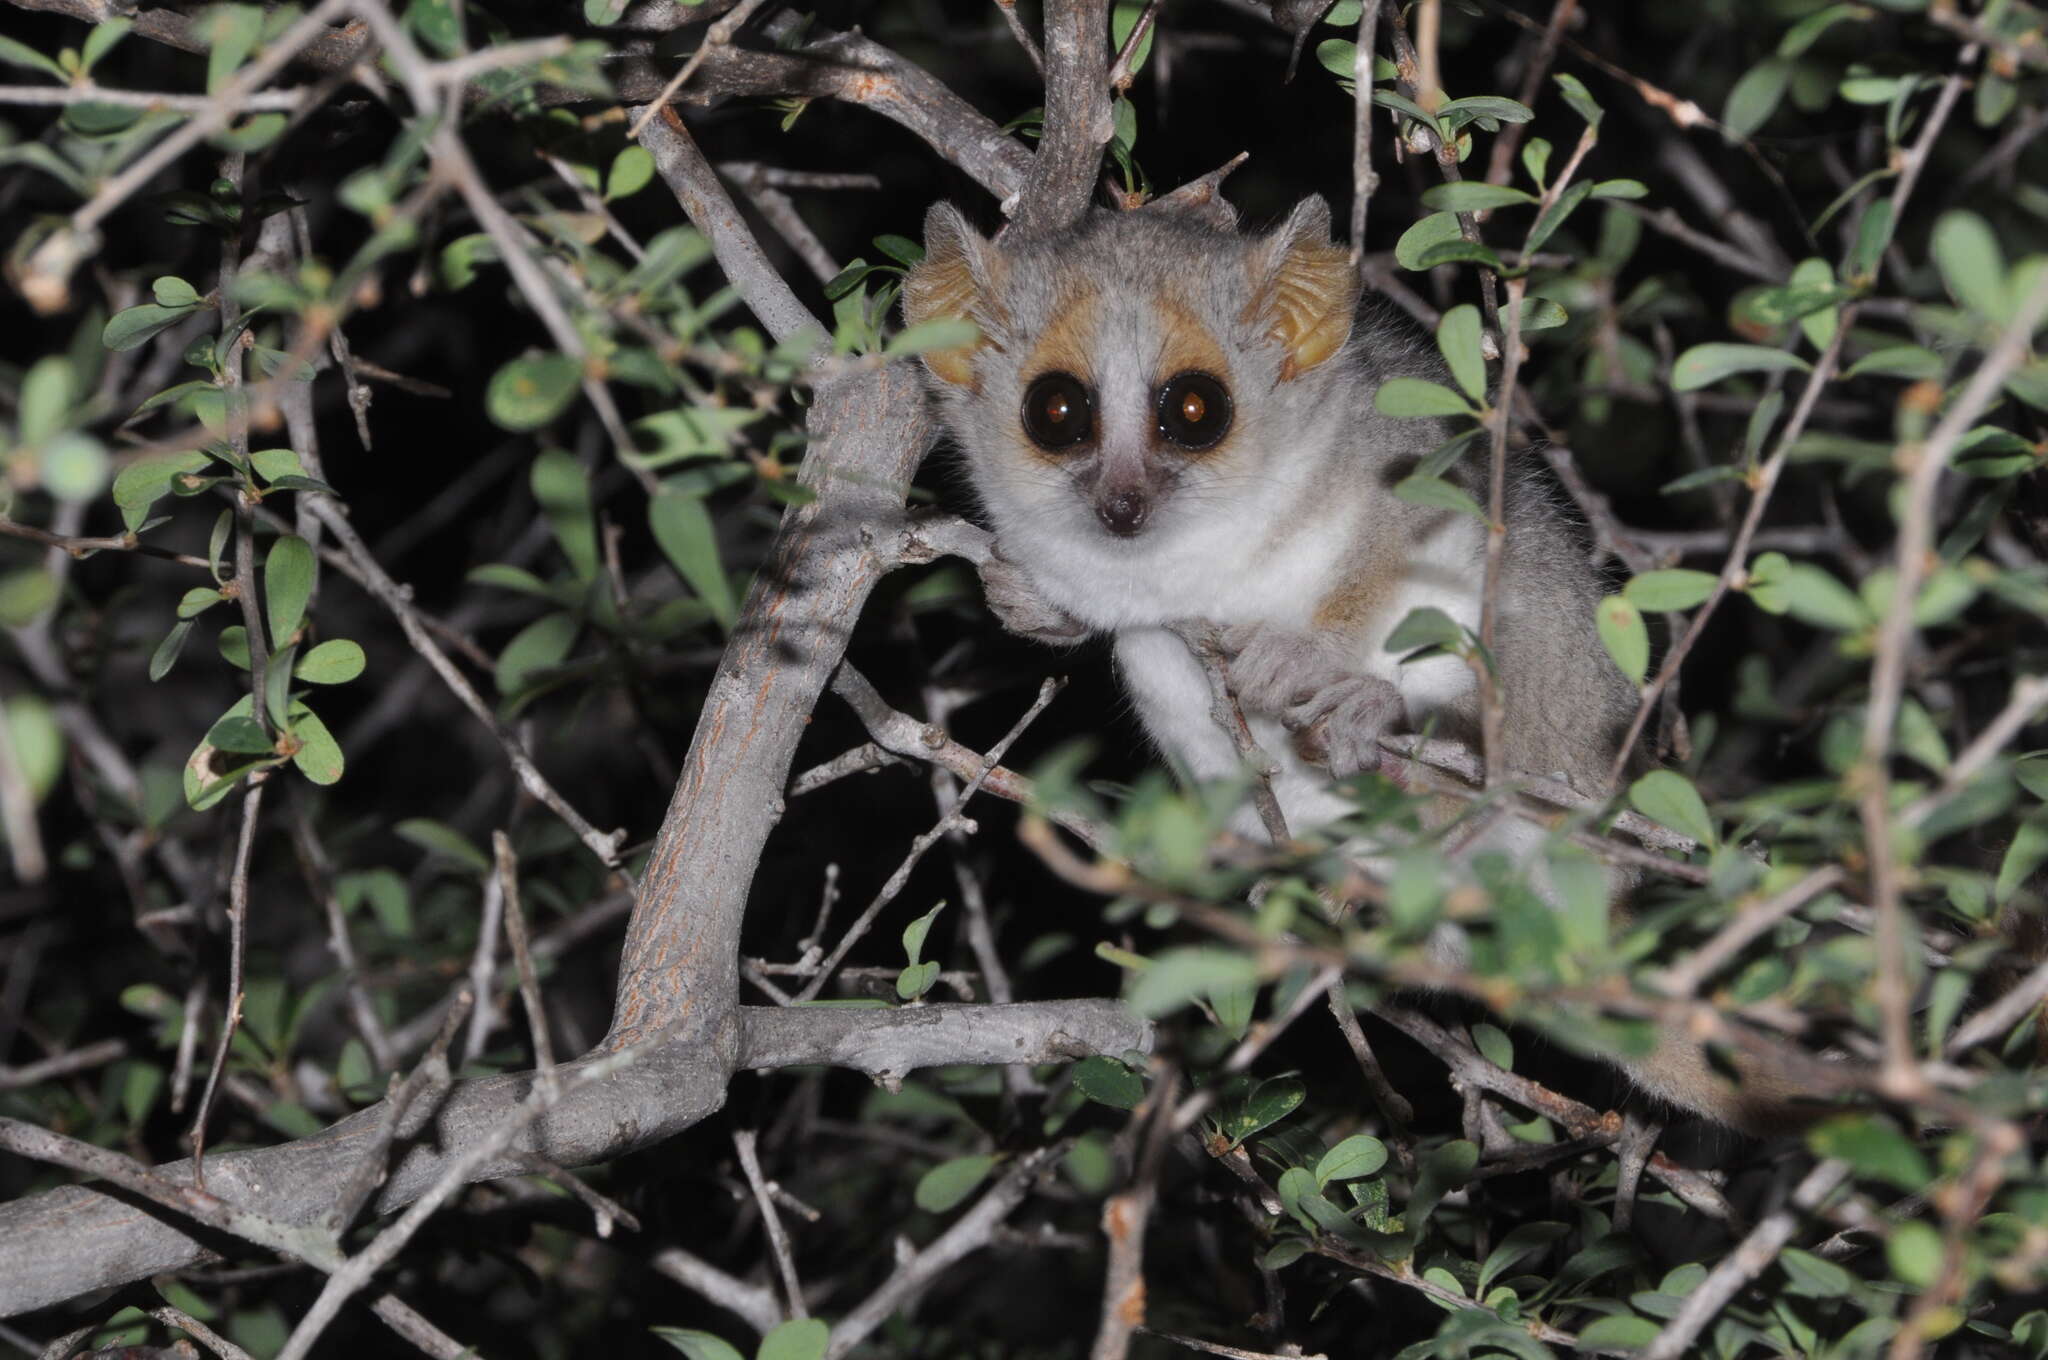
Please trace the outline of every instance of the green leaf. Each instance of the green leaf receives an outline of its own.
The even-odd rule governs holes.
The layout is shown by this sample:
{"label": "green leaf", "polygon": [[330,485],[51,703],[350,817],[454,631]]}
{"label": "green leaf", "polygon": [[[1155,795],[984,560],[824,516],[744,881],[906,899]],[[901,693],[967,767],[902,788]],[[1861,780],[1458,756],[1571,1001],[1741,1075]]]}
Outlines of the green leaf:
{"label": "green leaf", "polygon": [[1931,238],[1931,253],[1949,292],[1960,304],[1989,319],[2002,320],[2010,314],[2013,303],[1997,238],[1985,219],[1972,212],[1952,209],[1937,220]]}
{"label": "green leaf", "polygon": [[1314,1171],[1318,1189],[1334,1181],[1342,1181],[1371,1176],[1383,1168],[1389,1159],[1385,1144],[1376,1138],[1361,1134],[1346,1137],[1321,1157]]}
{"label": "green leaf", "polygon": [[1444,1194],[1463,1185],[1468,1181],[1478,1162],[1478,1147],[1469,1140],[1454,1140],[1421,1156],[1415,1185],[1406,1209],[1407,1228],[1412,1240],[1419,1241],[1428,1221]]}
{"label": "green leaf", "polygon": [[391,829],[400,837],[431,853],[438,854],[479,872],[489,872],[493,862],[468,839],[444,823],[429,818],[412,818],[400,821]]}
{"label": "green leaf", "polygon": [[1209,995],[1210,1006],[1215,1013],[1219,1027],[1234,1040],[1241,1040],[1248,1031],[1256,1003],[1259,989],[1252,985],[1214,989]]}
{"label": "green leaf", "polygon": [[110,461],[105,449],[98,439],[80,432],[64,432],[47,441],[42,449],[40,473],[44,489],[59,500],[74,502],[89,500],[97,496],[106,484]]}
{"label": "green leaf", "polygon": [[1556,74],[1553,78],[1567,104],[1591,127],[1597,130],[1604,116],[1604,111],[1579,79],[1571,74]]}
{"label": "green leaf", "polygon": [[1809,563],[1787,563],[1782,570],[1774,591],[1788,613],[1813,626],[1837,631],[1855,632],[1871,626],[1876,621],[1864,602],[1825,569]]}
{"label": "green leaf", "polygon": [[1483,522],[1486,520],[1486,512],[1467,492],[1446,480],[1418,475],[1412,475],[1404,479],[1393,488],[1394,495],[1403,502],[1467,514]]}
{"label": "green leaf", "polygon": [[829,1339],[829,1326],[818,1318],[806,1318],[783,1322],[765,1335],[756,1354],[756,1360],[823,1360]]}
{"label": "green leaf", "polygon": [[40,804],[54,788],[64,769],[65,736],[52,706],[38,695],[23,693],[6,700],[4,712],[8,733],[14,748],[15,761],[34,803]]}
{"label": "green leaf", "polygon": [[1661,1329],[1655,1321],[1630,1314],[1612,1314],[1596,1318],[1578,1331],[1576,1349],[1582,1351],[1614,1351],[1640,1349],[1654,1341]]}
{"label": "green leaf", "polygon": [[1073,1085],[1087,1098],[1101,1104],[1123,1110],[1133,1109],[1143,1100],[1144,1084],[1141,1076],[1116,1059],[1100,1055],[1092,1055],[1075,1064],[1072,1070]]}
{"label": "green leaf", "polygon": [[1524,299],[1520,308],[1519,327],[1524,334],[1534,331],[1563,326],[1569,319],[1566,309],[1559,303],[1547,298],[1530,297]]}
{"label": "green leaf", "polygon": [[1918,345],[1902,344],[1879,349],[1857,361],[1845,371],[1844,377],[1851,378],[1866,376],[1894,377],[1915,380],[1939,380],[1945,368],[1939,354]]}
{"label": "green leaf", "polygon": [[941,970],[938,961],[928,961],[921,963],[912,963],[899,971],[895,984],[896,993],[903,1001],[912,1001],[924,995],[933,984]]}
{"label": "green leaf", "polygon": [[1527,191],[1510,186],[1494,185],[1478,181],[1460,181],[1433,186],[1422,194],[1423,205],[1435,210],[1456,213],[1482,211],[1516,205],[1537,203],[1539,198]]}
{"label": "green leaf", "polygon": [[1858,223],[1856,240],[1844,260],[1843,272],[1846,279],[1869,279],[1875,272],[1879,258],[1891,238],[1895,212],[1892,200],[1886,197],[1871,203],[1865,210]]}
{"label": "green leaf", "polygon": [[1843,1267],[1795,1247],[1787,1247],[1780,1252],[1779,1261],[1789,1280],[1789,1293],[1805,1297],[1832,1298],[1848,1295],[1855,1286],[1855,1277]]}
{"label": "green leaf", "polygon": [[1262,1082],[1252,1091],[1241,1108],[1224,1117],[1220,1122],[1222,1131],[1233,1146],[1240,1145],[1247,1138],[1284,1118],[1300,1106],[1306,1099],[1306,1088],[1303,1082],[1293,1077],[1279,1077]]}
{"label": "green leaf", "polygon": [[1478,308],[1470,304],[1462,304],[1445,311],[1436,331],[1437,345],[1458,384],[1475,404],[1484,404],[1486,396],[1486,364],[1481,348],[1481,323]]}
{"label": "green leaf", "polygon": [[1465,644],[1465,631],[1442,610],[1429,606],[1413,608],[1396,626],[1386,639],[1384,650],[1390,653],[1406,652],[1417,648],[1438,646],[1455,651]]}
{"label": "green leaf", "polygon": [[486,408],[491,419],[502,428],[516,432],[532,431],[548,424],[562,412],[578,390],[584,373],[581,361],[564,354],[532,354],[508,362],[495,373],[486,391]]}
{"label": "green leaf", "polygon": [[1507,1233],[1487,1256],[1479,1272],[1475,1293],[1484,1297],[1493,1282],[1529,1256],[1541,1251],[1569,1234],[1571,1228],[1567,1224],[1552,1222],[1534,1222],[1520,1225]]}
{"label": "green leaf", "polygon": [[1483,118],[1502,123],[1520,124],[1533,120],[1533,111],[1518,101],[1503,96],[1481,95],[1450,100],[1440,105],[1436,111],[1438,119],[1450,127]]}
{"label": "green leaf", "polygon": [[339,874],[336,879],[336,893],[344,912],[366,902],[376,918],[380,930],[395,939],[410,938],[414,932],[409,889],[405,879],[388,867]]}
{"label": "green leaf", "polygon": [[174,666],[195,624],[196,620],[186,620],[176,624],[153,653],[148,668],[148,676],[152,682],[160,681]]}
{"label": "green leaf", "polygon": [[724,456],[731,452],[732,436],[740,429],[762,417],[763,412],[750,406],[700,406],[678,408],[636,421],[633,428],[653,440],[657,447],[639,456],[640,465],[651,468],[668,463],[709,456]]}
{"label": "green leaf", "polygon": [[1596,199],[1609,200],[1639,200],[1647,197],[1649,193],[1648,187],[1638,180],[1627,178],[1618,178],[1594,183],[1590,196]]}
{"label": "green leaf", "polygon": [[1835,3],[1807,16],[1787,30],[1780,40],[1777,49],[1779,55],[1788,58],[1798,57],[1807,51],[1829,27],[1845,19],[1867,20],[1875,16],[1867,6],[1857,3]]}
{"label": "green leaf", "polygon": [[623,148],[614,158],[607,175],[604,198],[608,202],[631,196],[647,185],[656,173],[652,155],[642,146],[635,144]]}
{"label": "green leaf", "polygon": [[218,750],[235,754],[268,756],[275,754],[275,741],[260,724],[244,713],[231,711],[214,723],[205,736],[204,741]]}
{"label": "green leaf", "polygon": [[59,587],[55,577],[41,568],[26,568],[0,574],[0,623],[10,627],[23,627],[32,623],[55,605],[59,595]]}
{"label": "green leaf", "polygon": [[531,490],[578,580],[593,580],[598,572],[598,545],[588,477],[582,465],[573,456],[559,449],[546,449],[536,457],[530,472]]}
{"label": "green leaf", "polygon": [[344,772],[344,758],[338,743],[320,718],[302,704],[294,703],[288,731],[301,745],[292,757],[293,765],[311,782],[317,785],[330,785],[338,781]]}
{"label": "green leaf", "polygon": [[1631,579],[1624,588],[1623,595],[1640,610],[1647,612],[1669,612],[1690,609],[1705,602],[1719,580],[1715,574],[1691,569],[1659,569],[1641,573]]}
{"label": "green leaf", "polygon": [[1810,371],[1810,365],[1795,354],[1758,345],[1713,342],[1695,346],[1682,353],[1673,365],[1672,386],[1677,391],[1693,391],[1738,373],[1783,370]]}
{"label": "green leaf", "polygon": [[39,444],[62,428],[65,416],[74,401],[76,384],[73,366],[69,359],[59,354],[40,359],[21,380],[17,409],[17,432],[20,443],[27,445]]}
{"label": "green leaf", "polygon": [[1457,238],[1429,246],[1415,261],[1415,268],[1426,269],[1449,264],[1472,263],[1500,272],[1506,268],[1496,251],[1482,243]]}
{"label": "green leaf", "polygon": [[1240,951],[1211,947],[1187,947],[1167,950],[1134,976],[1127,1000],[1138,1013],[1152,1019],[1174,1010],[1217,987],[1244,985],[1258,981],[1258,961]]}
{"label": "green leaf", "polygon": [[1817,350],[1825,350],[1832,341],[1839,323],[1842,290],[1836,288],[1833,268],[1825,259],[1809,258],[1800,261],[1791,272],[1787,283],[1791,289],[1808,291],[1826,299],[1825,304],[1808,309],[1799,319],[1802,332],[1807,340]]}
{"label": "green leaf", "polygon": [[902,940],[908,962],[914,964],[919,962],[931,925],[947,904],[942,900],[928,912],[912,921],[903,931]]}
{"label": "green leaf", "polygon": [[149,303],[129,308],[117,313],[107,321],[102,331],[102,344],[110,350],[123,351],[137,348],[162,331],[181,320],[195,309],[191,307],[167,307]]}
{"label": "green leaf", "polygon": [[729,630],[736,614],[736,603],[720,557],[711,518],[700,498],[665,490],[649,501],[649,523],[657,543],[677,572],[712,612],[722,628]]}
{"label": "green leaf", "polygon": [[904,266],[914,266],[922,261],[925,254],[923,247],[912,239],[897,234],[884,234],[874,238],[875,247]]}
{"label": "green leaf", "polygon": [[365,668],[365,655],[359,644],[347,639],[332,639],[319,643],[300,658],[294,670],[295,677],[308,683],[328,685],[346,683],[360,676]]}
{"label": "green leaf", "polygon": [[218,4],[205,11],[200,21],[199,30],[206,40],[208,52],[207,94],[217,94],[220,88],[253,51],[261,35],[264,18],[263,10],[254,5],[236,4]]}
{"label": "green leaf", "polygon": [[1470,1032],[1475,1045],[1483,1058],[1505,1071],[1512,1071],[1514,1066],[1514,1049],[1512,1041],[1506,1032],[1497,1026],[1487,1023],[1479,1023],[1472,1026]]}
{"label": "green leaf", "polygon": [[195,288],[183,278],[175,276],[161,276],[153,281],[152,292],[156,304],[166,308],[187,309],[197,307],[201,301],[201,296]]}
{"label": "green leaf", "polygon": [[560,604],[571,603],[581,593],[573,588],[566,591],[550,585],[525,569],[504,563],[487,563],[471,569],[464,578],[471,583],[511,590]]}
{"label": "green leaf", "polygon": [[1711,849],[1718,843],[1713,820],[1698,792],[1685,776],[1673,770],[1654,770],[1641,777],[1629,789],[1629,801],[1636,810],[1654,821]]}
{"label": "green leaf", "polygon": [[564,611],[547,614],[526,626],[507,643],[497,658],[494,677],[499,693],[508,698],[518,696],[541,675],[566,660],[581,627],[581,620],[576,614]]}
{"label": "green leaf", "polygon": [[273,649],[281,650],[290,644],[303,619],[316,580],[317,560],[314,551],[305,539],[286,534],[278,539],[267,554],[264,571],[264,591],[267,623]]}
{"label": "green leaf", "polygon": [[669,1343],[691,1360],[745,1360],[741,1353],[725,1341],[710,1333],[689,1329],[669,1327],[655,1327],[650,1330],[657,1337]]}
{"label": "green leaf", "polygon": [[1448,242],[1462,240],[1461,227],[1455,214],[1448,212],[1437,212],[1420,219],[1406,229],[1397,241],[1394,252],[1397,261],[1402,267],[1412,270],[1424,268],[1421,259],[1431,248]]}
{"label": "green leaf", "polygon": [[2027,882],[2048,858],[2048,821],[2037,815],[2020,823],[2003,856],[1994,889],[1994,900],[2003,907],[2023,884]]}
{"label": "green leaf", "polygon": [[34,48],[13,38],[0,36],[0,63],[11,65],[37,71],[48,75],[62,83],[69,83],[70,77],[61,65]]}
{"label": "green leaf", "polygon": [[274,727],[283,728],[287,722],[290,699],[291,671],[295,658],[296,646],[288,646],[273,654],[265,673],[263,696],[266,711]]}
{"label": "green leaf", "polygon": [[1571,185],[1541,214],[1532,226],[1525,244],[1526,250],[1533,251],[1540,249],[1592,192],[1595,186],[1591,182],[1582,181]]}
{"label": "green leaf", "polygon": [[1375,407],[1380,413],[1397,418],[1423,418],[1475,414],[1473,408],[1455,392],[1440,384],[1416,378],[1396,377],[1383,382],[1375,394]]}
{"label": "green leaf", "polygon": [[971,320],[961,317],[937,317],[909,326],[889,341],[884,351],[888,356],[901,356],[962,347],[973,344],[980,337],[980,328]]}
{"label": "green leaf", "polygon": [[914,1200],[919,1208],[931,1213],[946,1213],[966,1199],[987,1177],[998,1160],[993,1154],[978,1154],[955,1158],[939,1164],[920,1178],[914,1193]]}
{"label": "green leaf", "polygon": [[98,63],[132,29],[133,21],[125,18],[111,18],[98,23],[87,35],[81,47],[81,68],[89,74]]}
{"label": "green leaf", "polygon": [[134,533],[146,519],[148,509],[171,489],[173,482],[183,474],[200,471],[208,466],[211,460],[203,453],[195,450],[140,459],[123,467],[113,480],[112,495],[115,504],[121,508],[129,531]]}
{"label": "green leaf", "polygon": [[1920,1220],[1913,1220],[1896,1225],[1886,1243],[1887,1260],[1893,1273],[1899,1280],[1916,1289],[1929,1289],[1940,1276],[1945,1252],[1940,1234],[1932,1225]]}
{"label": "green leaf", "polygon": [[1779,55],[1772,55],[1750,68],[1734,85],[1725,104],[1721,119],[1732,141],[1749,137],[1767,122],[1780,104],[1789,85],[1794,67],[1793,61]]}
{"label": "green leaf", "polygon": [[1641,686],[1646,676],[1649,653],[1649,639],[1646,625],[1636,605],[1623,595],[1608,595],[1600,602],[1595,611],[1597,632],[1608,653],[1625,676],[1635,685]]}
{"label": "green leaf", "polygon": [[274,448],[251,452],[249,456],[251,467],[267,483],[273,483],[281,478],[289,476],[303,476],[304,468],[297,452],[290,448]]}
{"label": "green leaf", "polygon": [[178,619],[194,618],[224,598],[220,591],[211,588],[193,587],[182,596],[176,611]]}

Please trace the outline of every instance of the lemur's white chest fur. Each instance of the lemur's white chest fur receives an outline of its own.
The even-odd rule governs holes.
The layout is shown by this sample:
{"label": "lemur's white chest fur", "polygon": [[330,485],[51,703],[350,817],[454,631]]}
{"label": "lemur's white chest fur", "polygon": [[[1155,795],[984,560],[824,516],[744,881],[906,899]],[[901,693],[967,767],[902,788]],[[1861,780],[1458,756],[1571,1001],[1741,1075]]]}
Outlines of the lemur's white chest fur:
{"label": "lemur's white chest fur", "polygon": [[[1214,716],[1209,680],[1183,640],[1164,624],[1201,619],[1223,626],[1262,623],[1303,630],[1313,627],[1314,605],[1342,588],[1341,571],[1352,534],[1371,531],[1338,515],[1306,532],[1275,514],[1264,523],[1249,514],[1224,529],[1207,526],[1158,544],[1159,550],[1117,561],[1085,552],[1045,558],[1026,552],[1022,561],[1052,603],[1096,631],[1113,634],[1117,668],[1150,737],[1193,778],[1204,781],[1237,777],[1244,763]],[[1356,670],[1388,680],[1401,693],[1407,730],[1420,730],[1430,716],[1472,693],[1473,674],[1461,660],[1443,653],[1404,664],[1383,645],[1393,629],[1412,609],[1430,605],[1471,629],[1478,626],[1483,575],[1483,529],[1470,519],[1446,517],[1426,539],[1413,545],[1404,569],[1349,647]],[[1298,757],[1290,734],[1270,715],[1249,712],[1246,717],[1260,748],[1279,766],[1273,786],[1291,830],[1305,831],[1343,816],[1352,806],[1333,790],[1330,774]],[[1250,831],[1257,822],[1248,812],[1240,819]],[[1264,545],[1254,552],[1240,548],[1247,540]]]}

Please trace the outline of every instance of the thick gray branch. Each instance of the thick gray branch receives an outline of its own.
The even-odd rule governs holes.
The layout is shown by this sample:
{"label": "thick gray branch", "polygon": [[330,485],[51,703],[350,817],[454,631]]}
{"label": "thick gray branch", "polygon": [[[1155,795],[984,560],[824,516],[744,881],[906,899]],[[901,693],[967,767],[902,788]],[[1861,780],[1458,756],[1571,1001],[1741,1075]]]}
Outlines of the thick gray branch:
{"label": "thick gray branch", "polygon": [[1085,212],[1100,169],[1102,152],[1114,133],[1108,83],[1107,0],[1050,0],[1045,21],[1046,96],[1044,106],[1044,134],[1014,219],[1020,232],[1050,233],[1071,225]]}
{"label": "thick gray branch", "polygon": [[818,1064],[852,1068],[876,1076],[897,1077],[920,1067],[955,1064],[1029,1064],[1067,1061],[1096,1054],[1117,1055],[1129,1050],[1150,1051],[1153,1027],[1122,1004],[1105,998],[1001,1005],[932,1005],[891,1009],[744,1007],[739,1067],[753,1069]]}
{"label": "thick gray branch", "polygon": [[[168,1212],[126,1193],[72,1185],[0,1206],[0,1317],[42,1308],[79,1294],[190,1266],[224,1245],[216,1235],[195,1232]],[[525,1173],[524,1155],[537,1155],[560,1165],[585,1165],[659,1142],[721,1107],[737,1038],[733,1025],[714,1035],[674,1041],[645,1054],[624,1070],[569,1092],[498,1157],[475,1169],[475,1180]],[[380,1102],[308,1138],[270,1148],[211,1154],[206,1165],[208,1193],[287,1225],[316,1227],[336,1208],[366,1148],[375,1142],[385,1109]],[[424,1193],[453,1157],[511,1116],[531,1087],[531,1073],[477,1079],[458,1084],[437,1110],[417,1112],[405,1134],[413,1142],[373,1201],[379,1214],[396,1210]],[[189,1159],[155,1168],[165,1179],[190,1184]],[[558,1069],[566,1074],[592,1058]]]}

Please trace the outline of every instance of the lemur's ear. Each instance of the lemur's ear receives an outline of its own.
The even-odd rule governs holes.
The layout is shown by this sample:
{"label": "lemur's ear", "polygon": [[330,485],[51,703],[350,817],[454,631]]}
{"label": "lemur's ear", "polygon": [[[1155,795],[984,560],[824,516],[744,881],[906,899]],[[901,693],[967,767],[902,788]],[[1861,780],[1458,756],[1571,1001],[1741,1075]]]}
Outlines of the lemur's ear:
{"label": "lemur's ear", "polygon": [[907,274],[902,291],[903,313],[908,326],[943,317],[966,317],[982,327],[983,336],[963,346],[924,352],[923,360],[933,374],[952,385],[974,386],[972,364],[975,353],[985,342],[989,327],[1004,317],[997,295],[1007,266],[997,248],[978,234],[961,213],[947,202],[933,204],[925,220],[925,257]]}
{"label": "lemur's ear", "polygon": [[1241,319],[1253,323],[1264,321],[1266,334],[1284,347],[1280,380],[1288,381],[1332,358],[1349,336],[1361,286],[1346,249],[1330,243],[1330,210],[1320,196],[1304,199],[1281,226],[1254,243],[1248,264],[1255,294]]}

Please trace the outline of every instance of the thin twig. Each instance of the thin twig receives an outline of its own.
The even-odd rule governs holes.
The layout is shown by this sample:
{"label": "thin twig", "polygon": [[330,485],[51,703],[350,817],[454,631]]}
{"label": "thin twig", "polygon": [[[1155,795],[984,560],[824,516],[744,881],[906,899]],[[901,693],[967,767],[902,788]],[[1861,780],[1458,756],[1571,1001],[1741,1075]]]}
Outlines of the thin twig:
{"label": "thin twig", "polygon": [[733,1139],[744,1173],[753,1192],[774,1261],[783,1284],[788,1318],[802,1318],[808,1315],[787,1232],[783,1225],[768,1183],[761,1170],[756,1145],[756,1132],[750,1129],[734,1129]]}
{"label": "thin twig", "polygon": [[853,946],[863,937],[878,915],[906,885],[913,869],[926,853],[961,822],[965,807],[999,765],[1003,755],[1060,692],[1061,682],[1049,678],[1042,683],[1034,703],[981,759],[981,765],[935,827],[917,837],[903,860],[824,961],[819,971],[794,997],[798,1003],[814,1000]]}
{"label": "thin twig", "polygon": [[1368,266],[1366,253],[1368,209],[1379,179],[1371,158],[1375,50],[1379,27],[1381,0],[1364,0],[1355,42],[1354,81],[1353,175],[1354,195],[1350,219],[1351,262],[1363,285],[1370,287],[1378,271]]}
{"label": "thin twig", "polygon": [[716,49],[726,44],[762,4],[764,0],[743,0],[709,26],[697,49],[647,106],[639,111],[627,134],[630,139],[639,140],[649,123],[661,109],[666,107],[682,87]]}
{"label": "thin twig", "polygon": [[1108,73],[1108,84],[1120,95],[1127,92],[1134,78],[1134,69],[1138,51],[1150,33],[1163,6],[1164,0],[1148,0],[1116,54]]}
{"label": "thin twig", "polygon": [[260,813],[264,783],[252,779],[243,799],[243,815],[231,878],[228,912],[230,936],[228,995],[221,1035],[190,1134],[193,1147],[194,1184],[204,1191],[204,1154],[208,1121],[242,1011],[243,989],[243,969],[246,947],[250,862],[257,822]]}
{"label": "thin twig", "polygon": [[522,1002],[527,1015],[539,1081],[550,1086],[554,1084],[556,1062],[537,972],[529,942],[528,926],[519,893],[517,859],[509,838],[502,830],[494,830],[493,837],[495,864],[504,903],[503,916],[505,931],[513,952]]}

